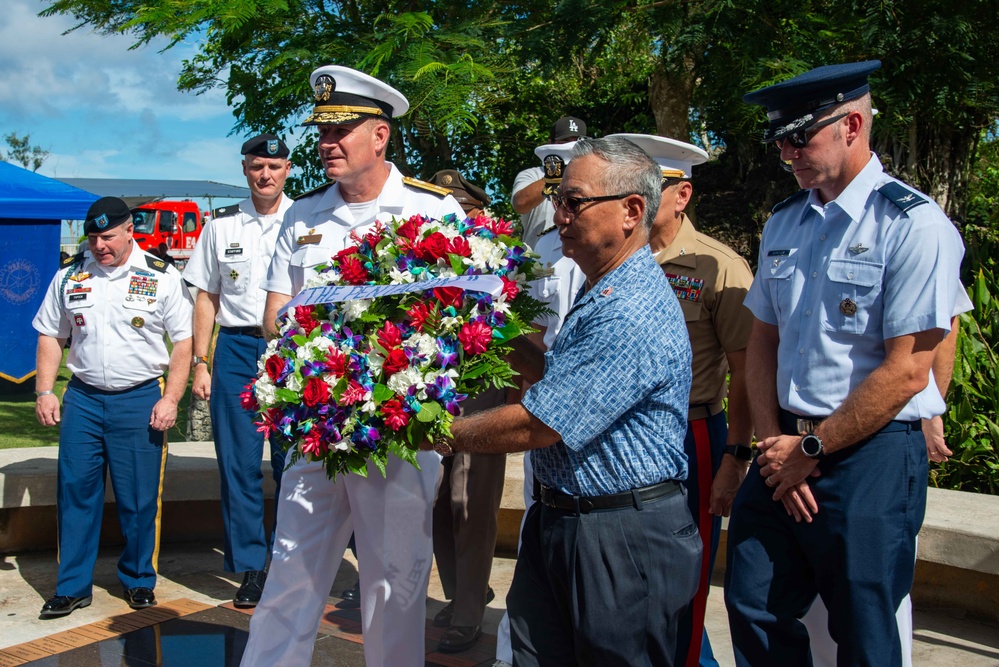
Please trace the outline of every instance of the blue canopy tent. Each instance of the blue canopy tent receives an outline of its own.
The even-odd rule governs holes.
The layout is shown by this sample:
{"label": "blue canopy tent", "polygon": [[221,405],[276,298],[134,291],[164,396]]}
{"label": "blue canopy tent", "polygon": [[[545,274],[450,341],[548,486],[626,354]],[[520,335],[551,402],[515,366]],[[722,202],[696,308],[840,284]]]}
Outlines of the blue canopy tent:
{"label": "blue canopy tent", "polygon": [[36,334],[30,324],[59,265],[60,224],[62,220],[83,220],[91,204],[98,199],[96,195],[4,162],[0,162],[0,377],[18,384],[34,376]]}

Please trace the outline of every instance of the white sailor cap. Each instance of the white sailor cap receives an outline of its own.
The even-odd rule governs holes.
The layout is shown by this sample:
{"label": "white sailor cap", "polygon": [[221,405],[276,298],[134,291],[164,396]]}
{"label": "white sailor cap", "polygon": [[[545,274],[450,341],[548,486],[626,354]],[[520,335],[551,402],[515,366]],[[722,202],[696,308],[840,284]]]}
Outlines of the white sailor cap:
{"label": "white sailor cap", "polygon": [[534,152],[541,159],[545,173],[544,180],[543,195],[548,196],[554,194],[563,177],[565,167],[569,164],[572,150],[577,142],[573,142],[558,144],[546,144],[537,147]]}
{"label": "white sailor cap", "polygon": [[351,68],[335,65],[329,65],[317,68],[310,77],[310,83],[315,95],[315,107],[309,117],[303,122],[302,126],[344,124],[370,117],[388,119],[405,114],[409,107],[408,101],[399,91],[371,76]]}
{"label": "white sailor cap", "polygon": [[654,161],[661,166],[664,181],[671,178],[690,179],[693,166],[704,163],[708,160],[708,153],[702,149],[691,144],[660,136],[641,134],[619,133],[607,136],[622,138],[632,142],[651,156]]}

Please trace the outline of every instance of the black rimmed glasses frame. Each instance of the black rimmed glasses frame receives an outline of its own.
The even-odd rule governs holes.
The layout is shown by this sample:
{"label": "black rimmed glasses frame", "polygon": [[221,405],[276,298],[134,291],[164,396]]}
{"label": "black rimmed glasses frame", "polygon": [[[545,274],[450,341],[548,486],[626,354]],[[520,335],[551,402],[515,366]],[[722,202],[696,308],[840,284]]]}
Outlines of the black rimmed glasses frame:
{"label": "black rimmed glasses frame", "polygon": [[549,199],[553,205],[556,211],[561,208],[566,210],[570,214],[574,216],[578,214],[582,205],[586,203],[618,200],[638,194],[633,192],[619,194],[587,197],[564,196],[556,194],[549,195]]}
{"label": "black rimmed glasses frame", "polygon": [[849,115],[849,112],[844,112],[818,122],[808,128],[790,133],[781,138],[774,140],[774,143],[778,150],[782,150],[784,142],[787,141],[793,147],[797,149],[802,149],[806,147],[810,138],[820,130],[825,127],[835,123]]}

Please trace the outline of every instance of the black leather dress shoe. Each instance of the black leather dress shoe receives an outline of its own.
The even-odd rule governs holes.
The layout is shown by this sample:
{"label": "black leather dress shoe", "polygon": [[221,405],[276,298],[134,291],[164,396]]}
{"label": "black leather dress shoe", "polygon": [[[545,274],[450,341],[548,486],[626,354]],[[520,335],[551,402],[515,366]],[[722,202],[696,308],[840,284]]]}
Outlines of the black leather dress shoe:
{"label": "black leather dress shoe", "polygon": [[154,593],[152,589],[144,587],[136,587],[125,591],[125,600],[132,609],[141,609],[150,607],[156,605],[156,601]]}
{"label": "black leather dress shoe", "polygon": [[263,590],[266,578],[266,571],[246,571],[244,575],[243,581],[234,598],[234,606],[238,608],[253,608],[259,603]]}
{"label": "black leather dress shoe", "polygon": [[482,632],[479,625],[474,626],[452,626],[441,636],[438,646],[438,651],[445,653],[454,653],[464,651],[472,647]]}
{"label": "black leather dress shoe", "polygon": [[342,599],[346,601],[355,602],[360,603],[360,586],[359,581],[351,588],[344,590],[341,595]]}
{"label": "black leather dress shoe", "polygon": [[[454,602],[451,601],[439,612],[435,616],[432,622],[435,627],[450,627],[454,613]],[[487,604],[495,598],[495,593],[490,586],[487,590],[485,602]]]}
{"label": "black leather dress shoe", "polygon": [[57,595],[52,597],[44,604],[39,616],[41,619],[62,617],[68,615],[77,608],[83,608],[89,606],[92,602],[92,596],[80,597],[57,596]]}

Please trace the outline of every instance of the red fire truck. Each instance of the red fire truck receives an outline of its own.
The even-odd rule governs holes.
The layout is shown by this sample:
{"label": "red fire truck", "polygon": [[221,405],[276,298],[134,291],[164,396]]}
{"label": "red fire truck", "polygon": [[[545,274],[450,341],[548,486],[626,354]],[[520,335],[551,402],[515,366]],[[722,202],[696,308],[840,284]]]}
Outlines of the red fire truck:
{"label": "red fire truck", "polygon": [[170,256],[174,258],[178,269],[183,269],[190,256],[203,228],[204,218],[197,204],[189,199],[182,201],[159,201],[146,203],[131,210],[134,227],[134,238],[141,248],[148,251],[156,251],[160,243],[165,243]]}

